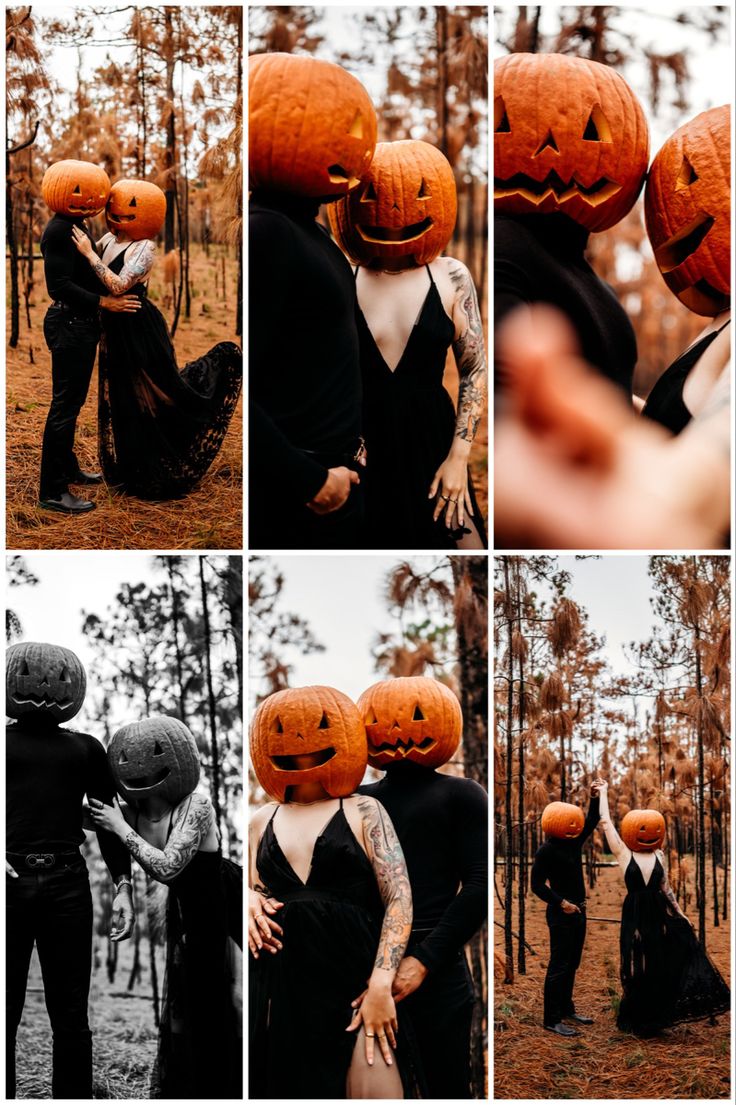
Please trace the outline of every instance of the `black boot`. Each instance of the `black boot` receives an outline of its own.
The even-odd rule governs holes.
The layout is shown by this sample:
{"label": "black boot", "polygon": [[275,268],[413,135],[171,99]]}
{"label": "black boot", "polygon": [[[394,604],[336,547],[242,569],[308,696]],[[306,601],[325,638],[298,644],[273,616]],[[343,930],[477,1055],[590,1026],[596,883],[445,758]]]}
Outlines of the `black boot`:
{"label": "black boot", "polygon": [[92,511],[96,507],[96,503],[79,498],[68,491],[64,491],[60,496],[54,498],[40,499],[38,504],[41,508],[52,511],[73,515],[85,513]]}
{"label": "black boot", "polygon": [[576,1029],[564,1024],[561,1022],[553,1025],[544,1025],[544,1028],[549,1031],[553,1032],[563,1037],[570,1037],[579,1036],[580,1034]]}

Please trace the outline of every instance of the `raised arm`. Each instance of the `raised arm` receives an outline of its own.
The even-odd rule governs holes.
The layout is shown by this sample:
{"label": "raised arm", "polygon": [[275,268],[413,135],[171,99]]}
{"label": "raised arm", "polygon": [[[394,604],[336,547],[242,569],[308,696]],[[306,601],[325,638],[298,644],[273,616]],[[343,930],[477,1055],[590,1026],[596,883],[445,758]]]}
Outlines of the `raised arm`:
{"label": "raised arm", "polygon": [[629,858],[629,850],[620,838],[610,818],[607,793],[609,785],[605,782],[598,782],[600,809],[600,825],[604,832],[612,853],[620,863]]}

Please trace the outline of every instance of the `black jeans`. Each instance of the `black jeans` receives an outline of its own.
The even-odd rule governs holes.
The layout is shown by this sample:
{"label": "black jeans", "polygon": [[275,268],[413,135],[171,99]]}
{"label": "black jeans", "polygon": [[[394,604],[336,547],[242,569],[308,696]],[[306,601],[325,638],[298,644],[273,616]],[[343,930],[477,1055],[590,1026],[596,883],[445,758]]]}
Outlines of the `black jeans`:
{"label": "black jeans", "polygon": [[470,1034],[475,996],[470,974],[463,954],[459,952],[457,958],[450,964],[428,974],[421,986],[402,1003],[409,1014],[422,1066],[425,1096],[430,1099],[470,1099]]}
{"label": "black jeans", "polygon": [[547,908],[547,919],[550,935],[550,957],[544,985],[544,1025],[558,1024],[563,1018],[574,1014],[573,992],[576,972],[580,964],[586,933],[586,922],[585,913],[567,914],[558,907],[550,904]]}
{"label": "black jeans", "polygon": [[53,1063],[52,1092],[54,1098],[92,1099],[92,1041],[88,1021],[88,999],[91,971],[92,925],[92,904],[86,865],[80,856],[51,869],[31,871],[17,864],[18,879],[6,876],[6,914],[7,926],[6,959],[6,1093],[8,1098],[15,1098],[15,1047],[17,1030],[23,1011],[29,966],[34,943],[37,947],[43,979],[45,1001],[53,1034]]}
{"label": "black jeans", "polygon": [[44,336],[52,357],[52,397],[43,437],[40,483],[40,498],[56,498],[68,490],[69,482],[79,473],[79,465],[73,450],[77,418],[86,399],[94,365],[99,334],[99,324],[96,318],[78,319],[65,309],[52,306],[48,310],[44,320]]}

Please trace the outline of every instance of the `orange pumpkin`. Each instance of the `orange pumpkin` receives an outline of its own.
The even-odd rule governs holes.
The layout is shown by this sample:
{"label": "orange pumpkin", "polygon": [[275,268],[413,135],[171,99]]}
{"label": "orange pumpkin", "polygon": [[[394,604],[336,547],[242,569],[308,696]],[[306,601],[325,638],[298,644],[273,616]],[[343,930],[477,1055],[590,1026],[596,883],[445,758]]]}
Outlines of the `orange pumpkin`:
{"label": "orange pumpkin", "polygon": [[[331,687],[314,686],[303,688],[290,688],[271,695],[260,704],[253,717],[250,730],[251,761],[261,786],[277,802],[289,801],[289,788],[308,782],[319,781],[328,796],[335,798],[350,795],[362,781],[367,762],[367,748],[366,737],[360,715],[354,703],[345,695]],[[307,767],[298,761],[302,757],[309,757],[311,762]]]}
{"label": "orange pumpkin", "polygon": [[547,805],[542,814],[541,824],[543,832],[549,836],[559,839],[570,839],[578,837],[582,832],[584,825],[584,815],[581,809],[573,804],[557,801]]}
{"label": "orange pumpkin", "polygon": [[279,53],[265,53],[249,58],[249,173],[251,189],[266,188],[327,200],[343,195],[357,186],[370,165],[376,144],[377,122],[375,110],[366,90],[356,78],[334,63],[312,57]]}
{"label": "orange pumpkin", "polygon": [[98,214],[105,207],[110,191],[110,182],[106,172],[99,166],[86,161],[67,159],[55,163],[46,170],[41,185],[43,199],[49,209],[57,213],[82,218]]}
{"label": "orange pumpkin", "polygon": [[632,810],[625,815],[620,825],[620,835],[626,845],[631,851],[642,852],[652,852],[660,848],[664,842],[666,830],[665,820],[660,812],[652,809]]}
{"label": "orange pumpkin", "polygon": [[376,683],[363,692],[358,701],[358,709],[365,725],[368,741],[368,758],[371,766],[384,768],[394,763],[408,760],[430,767],[437,767],[449,761],[457,749],[462,735],[462,712],[457,698],[448,687],[432,678],[418,676],[414,677],[401,677]]}
{"label": "orange pumpkin", "polygon": [[668,287],[694,313],[714,317],[730,303],[730,176],[731,172],[730,107],[726,105],[702,113],[678,129],[665,143],[653,161],[645,193],[645,217],[647,230],[657,264]]}
{"label": "orange pumpkin", "polygon": [[146,181],[130,179],[123,179],[116,182],[111,189],[105,213],[108,228],[113,232],[123,230],[131,239],[136,240],[155,238],[163,227],[166,211],[166,198],[164,192],[156,185]]}
{"label": "orange pumpkin", "polygon": [[567,55],[513,53],[494,63],[494,210],[521,215],[561,212],[590,231],[603,231],[619,222],[632,207],[642,187],[648,163],[649,144],[647,124],[641,106],[628,84],[611,67]]}
{"label": "orange pumpkin", "polygon": [[391,142],[379,142],[368,173],[358,188],[329,209],[330,225],[338,244],[357,264],[370,265],[385,258],[412,257],[416,266],[424,266],[434,260],[446,246],[453,233],[457,211],[456,186],[451,166],[441,151],[424,141],[402,140]]}

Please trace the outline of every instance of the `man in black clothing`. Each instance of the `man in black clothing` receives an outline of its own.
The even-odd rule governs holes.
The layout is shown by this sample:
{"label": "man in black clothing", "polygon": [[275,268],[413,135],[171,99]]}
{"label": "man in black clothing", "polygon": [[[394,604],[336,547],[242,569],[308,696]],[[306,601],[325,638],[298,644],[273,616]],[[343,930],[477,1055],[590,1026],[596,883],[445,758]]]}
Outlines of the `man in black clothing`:
{"label": "man in black clothing", "polygon": [[[66,675],[63,649],[51,653],[49,665],[53,672],[39,683],[38,709],[26,713],[29,697],[24,688],[24,710],[16,709],[10,670],[11,648],[8,659],[7,711],[17,719],[6,729],[6,1044],[7,1098],[15,1098],[15,1052],[17,1028],[22,1017],[30,959],[35,943],[41,964],[45,999],[53,1034],[53,1098],[92,1099],[92,1042],[87,1009],[90,982],[93,914],[87,868],[78,846],[84,842],[82,823],[84,795],[112,804],[115,788],[104,747],[94,737],[59,726],[49,699],[49,679]],[[111,934],[113,941],[128,938],[134,922],[128,849],[112,834],[97,832],[101,852],[116,886]]]}
{"label": "man in black clothing", "polygon": [[443,774],[408,759],[388,766],[382,781],[360,787],[357,792],[375,797],[387,809],[402,847],[411,884],[414,915],[411,939],[392,986],[396,1001],[405,1000],[419,1049],[427,1096],[432,1099],[470,1099],[470,1034],[475,996],[463,948],[481,927],[488,912],[487,851],[488,812],[487,793],[474,780]]}
{"label": "man in black clothing", "polygon": [[90,236],[81,215],[56,212],[45,229],[41,241],[47,290],[52,301],[44,320],[44,336],[52,358],[52,396],[43,437],[39,500],[41,508],[68,514],[86,513],[94,509],[95,503],[76,496],[69,491],[69,484],[98,484],[102,476],[81,470],[74,452],[74,441],[77,418],[87,396],[100,335],[99,309],[132,312],[140,309],[140,302],[135,295],[111,296],[72,241],[72,227],[77,226]]}
{"label": "man in black clothing", "polygon": [[599,823],[599,800],[596,788],[592,788],[590,805],[581,832],[573,838],[549,836],[536,853],[531,874],[531,888],[535,895],[547,903],[546,918],[550,935],[550,956],[544,987],[544,1027],[561,1036],[568,1037],[579,1035],[577,1029],[563,1022],[567,1019],[586,1026],[594,1022],[589,1017],[576,1013],[573,997],[575,976],[580,963],[586,934],[585,889],[582,859],[583,845]]}

